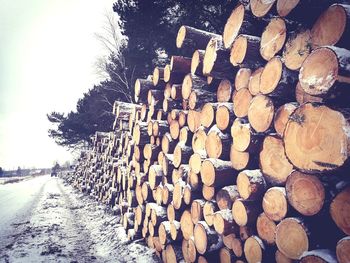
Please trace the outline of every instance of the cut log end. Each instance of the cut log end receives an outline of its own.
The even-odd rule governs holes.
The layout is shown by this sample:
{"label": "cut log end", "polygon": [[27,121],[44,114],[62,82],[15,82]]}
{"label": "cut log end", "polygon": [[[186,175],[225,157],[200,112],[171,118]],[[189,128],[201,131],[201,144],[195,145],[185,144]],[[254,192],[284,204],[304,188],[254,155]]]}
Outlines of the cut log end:
{"label": "cut log end", "polygon": [[348,236],[338,241],[336,248],[336,255],[339,262],[339,263],[343,263],[350,262],[350,237]]}
{"label": "cut log end", "polygon": [[270,125],[271,126],[274,114],[274,107],[273,103],[269,97],[262,95],[256,95],[251,101],[248,111],[248,119],[253,128],[258,132],[264,132],[269,129]]}
{"label": "cut log end", "polygon": [[306,229],[303,224],[299,219],[293,218],[286,218],[277,225],[276,234],[276,244],[278,248],[283,254],[292,259],[299,259],[302,254],[306,251],[308,251],[309,245],[309,241]]}
{"label": "cut log end", "polygon": [[224,47],[226,48],[230,48],[232,44],[235,40],[237,36],[242,25],[244,19],[245,9],[243,5],[239,4],[232,12],[226,23],[224,28],[223,37]]}
{"label": "cut log end", "polygon": [[264,195],[262,202],[263,209],[265,214],[269,219],[277,222],[280,221],[286,217],[288,210],[288,205],[285,188],[281,187],[270,187],[272,188],[268,189]]}
{"label": "cut log end", "polygon": [[342,113],[332,110],[326,106],[307,103],[297,108],[290,117],[284,133],[284,139],[285,151],[288,158],[296,167],[305,172],[321,172],[334,170],[343,165],[348,158],[349,144],[349,132],[350,127],[348,122]]}
{"label": "cut log end", "polygon": [[350,207],[350,187],[347,187],[337,195],[333,200],[330,206],[330,213],[333,220],[336,224],[342,231],[348,235],[350,235],[350,215],[348,211],[349,211]]}

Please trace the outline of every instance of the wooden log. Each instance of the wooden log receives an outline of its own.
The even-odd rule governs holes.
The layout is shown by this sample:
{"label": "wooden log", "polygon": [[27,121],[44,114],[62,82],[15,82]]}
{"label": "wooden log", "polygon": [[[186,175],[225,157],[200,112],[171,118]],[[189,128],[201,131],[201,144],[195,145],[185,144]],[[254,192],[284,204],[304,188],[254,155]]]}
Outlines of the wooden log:
{"label": "wooden log", "polygon": [[180,180],[174,184],[173,199],[173,203],[172,201],[173,207],[177,210],[178,210],[182,209],[185,205],[183,201],[183,190],[186,184],[184,181]]}
{"label": "wooden log", "polygon": [[153,80],[153,85],[156,86],[160,84],[164,83],[164,68],[162,67],[155,67],[153,73],[152,82]]}
{"label": "wooden log", "polygon": [[144,182],[142,185],[142,196],[144,201],[148,201],[152,200],[152,189],[150,187],[149,182]]}
{"label": "wooden log", "polygon": [[261,212],[261,204],[255,201],[245,200],[239,198],[238,197],[233,204],[232,209],[232,214],[235,221],[239,226],[243,226],[250,225],[255,223],[258,216]]}
{"label": "wooden log", "polygon": [[249,86],[249,82],[252,72],[252,70],[248,68],[240,68],[237,73],[236,75],[234,84],[236,91],[239,91],[241,89],[250,87]]}
{"label": "wooden log", "polygon": [[143,122],[138,122],[140,123],[135,124],[133,135],[133,139],[136,145],[144,145],[148,143],[150,143],[150,139],[147,133],[147,123]]}
{"label": "wooden log", "polygon": [[264,177],[260,169],[255,169],[257,170],[245,170],[239,173],[237,177],[237,189],[241,197],[246,200],[248,199],[251,200],[259,200],[265,192],[267,187]]}
{"label": "wooden log", "polygon": [[177,168],[182,164],[188,164],[190,158],[193,153],[192,148],[182,143],[178,143],[174,151],[174,161],[173,163],[176,168]]}
{"label": "wooden log", "polygon": [[264,214],[271,220],[278,222],[282,220],[286,217],[287,214],[289,209],[289,205],[287,200],[286,191],[284,187],[272,187],[268,189],[264,195],[262,202],[262,206],[264,211]]}
{"label": "wooden log", "polygon": [[232,162],[211,158],[205,160],[202,164],[201,173],[203,183],[208,186],[214,186],[218,187],[227,185],[231,185],[235,180],[237,175],[237,171],[232,168],[231,163]]}
{"label": "wooden log", "polygon": [[198,253],[202,255],[209,252],[220,249],[223,245],[222,239],[220,235],[214,230],[207,225],[204,221],[199,221],[196,225],[194,229],[194,235],[195,245]]}
{"label": "wooden log", "polygon": [[268,217],[267,217],[265,213],[264,212],[260,214],[257,219],[256,226],[258,235],[266,244],[270,245],[274,245],[275,243],[275,239],[276,223]]}
{"label": "wooden log", "polygon": [[259,18],[263,17],[267,14],[268,14],[272,7],[276,1],[276,0],[267,1],[255,0],[251,0],[250,3],[250,8],[253,15]]}
{"label": "wooden log", "polygon": [[202,89],[195,89],[193,87],[189,97],[189,107],[191,110],[203,108],[201,107],[208,102],[214,102],[216,99],[216,94],[210,91]]}
{"label": "wooden log", "polygon": [[216,111],[220,104],[218,103],[207,103],[203,105],[203,106],[200,113],[200,123],[203,127],[208,128],[212,126],[214,124]]}
{"label": "wooden log", "polygon": [[188,111],[183,110],[179,113],[178,120],[178,121],[180,128],[185,127],[186,124],[187,126],[187,119]]}
{"label": "wooden log", "polygon": [[172,242],[170,230],[170,222],[168,221],[164,221],[160,224],[158,232],[159,234],[159,240],[162,245],[166,245],[171,243]]}
{"label": "wooden log", "polygon": [[258,168],[258,160],[257,156],[248,152],[242,152],[238,151],[235,149],[233,144],[231,145],[230,154],[230,158],[231,164],[234,169],[238,171],[246,169],[254,169]]}
{"label": "wooden log", "polygon": [[166,133],[169,132],[169,127],[167,122],[166,121],[162,121],[158,120],[156,121],[154,121],[152,128],[152,135],[156,137],[161,136],[162,136]]}
{"label": "wooden log", "polygon": [[231,186],[226,186],[219,190],[216,195],[216,203],[220,210],[229,209],[233,208],[232,207],[232,205],[237,198],[239,198],[239,193],[236,185],[229,185]]}
{"label": "wooden log", "polygon": [[156,188],[161,182],[162,181],[162,177],[165,176],[163,172],[162,166],[160,165],[151,165],[149,170],[149,174],[148,178],[150,187],[152,190]]}
{"label": "wooden log", "polygon": [[264,262],[264,253],[265,247],[262,240],[258,237],[254,235],[254,236],[249,237],[245,242],[244,245],[244,252],[246,259],[248,263],[259,262]]}
{"label": "wooden log", "polygon": [[350,195],[350,187],[346,187],[346,188],[336,195],[336,196],[332,201],[330,207],[330,213],[333,220],[340,230],[341,229],[345,234],[349,235],[350,234],[349,213],[348,214]]}
{"label": "wooden log", "polygon": [[217,188],[214,187],[216,186],[208,186],[203,184],[202,189],[202,194],[204,199],[208,201],[212,200],[215,196],[215,195],[217,192]]}
{"label": "wooden log", "polygon": [[238,35],[242,34],[261,35],[262,27],[264,23],[260,21],[259,23],[246,11],[243,4],[238,4],[233,10],[230,15],[226,23],[224,28],[223,37],[224,47],[227,49],[231,47]]}
{"label": "wooden log", "polygon": [[227,79],[222,79],[224,80],[221,80],[219,85],[217,89],[217,101],[220,102],[229,102],[231,99],[232,93],[234,89],[231,82]]}
{"label": "wooden log", "polygon": [[231,135],[233,139],[233,146],[235,150],[242,152],[256,152],[260,151],[261,147],[265,134],[263,133],[259,133],[255,132],[246,118],[236,118],[231,127]]}
{"label": "wooden log", "polygon": [[195,153],[198,153],[201,157],[207,156],[205,149],[206,142],[208,129],[203,127],[204,126],[200,126],[195,132],[192,139],[192,148]]}
{"label": "wooden log", "polygon": [[203,76],[203,63],[205,52],[205,50],[204,50],[199,49],[195,50],[192,56],[191,63],[191,73],[196,75]]}
{"label": "wooden log", "polygon": [[312,40],[312,45],[315,47],[331,45],[335,45],[339,47],[344,47],[349,48],[349,41],[348,36],[350,32],[350,6],[348,0],[346,5],[340,4],[334,4],[331,6],[318,17],[318,19],[313,26],[311,30]]}
{"label": "wooden log", "polygon": [[245,117],[248,115],[248,111],[250,104],[251,101],[253,97],[248,88],[242,88],[241,89],[233,93],[232,99],[233,103],[233,111],[236,117]]}
{"label": "wooden log", "polygon": [[186,205],[190,205],[194,199],[199,198],[200,196],[198,192],[195,192],[189,184],[186,184],[183,190],[183,200]]}
{"label": "wooden log", "polygon": [[183,108],[182,103],[182,102],[178,100],[174,100],[170,98],[168,98],[163,100],[162,108],[165,112],[169,112],[172,109],[181,109]]}
{"label": "wooden log", "polygon": [[177,144],[177,141],[172,138],[170,134],[171,133],[167,133],[162,137],[161,146],[162,150],[164,154],[171,153],[173,153]]}
{"label": "wooden log", "polygon": [[314,250],[303,253],[303,254],[300,259],[300,262],[303,263],[319,262],[322,263],[336,263],[337,261],[333,251],[332,251],[328,249],[316,249],[318,250]]}
{"label": "wooden log", "polygon": [[285,154],[285,149],[283,145],[283,141],[275,135],[270,135],[265,137],[263,144],[262,149],[259,156],[261,170],[265,177],[265,178],[269,184],[274,186],[279,185],[284,185],[286,181],[288,176],[290,175],[293,170],[293,166],[288,160]]}
{"label": "wooden log", "polygon": [[248,118],[249,122],[255,131],[260,132],[266,132],[270,127],[272,123],[274,114],[274,104],[272,100],[268,97],[264,95],[261,94],[256,96],[251,100],[250,105],[248,111]]}
{"label": "wooden log", "polygon": [[275,237],[276,244],[279,250],[285,255],[289,258],[294,259],[299,259],[302,254],[308,250],[309,246],[309,242],[308,231],[306,227],[301,219],[290,217],[292,218],[287,218],[283,220],[277,225]]}
{"label": "wooden log", "polygon": [[311,35],[310,30],[302,29],[292,33],[288,39],[283,50],[283,59],[286,67],[291,70],[299,70],[302,64],[309,54],[310,54],[312,49],[311,44]]}
{"label": "wooden log", "polygon": [[143,155],[144,157],[152,162],[156,161],[158,157],[159,152],[161,151],[161,147],[156,145],[148,144],[147,143],[144,147],[143,151]]}
{"label": "wooden log", "polygon": [[308,173],[323,172],[335,170],[344,164],[348,157],[348,152],[345,145],[348,145],[349,137],[349,124],[347,115],[343,115],[342,112],[333,110],[325,106],[307,103],[302,105],[291,115],[286,127],[284,134],[284,143],[286,155],[293,165],[302,171]]}
{"label": "wooden log", "polygon": [[182,98],[182,84],[173,84],[172,86],[171,84],[171,88],[170,97],[174,100],[181,100]]}
{"label": "wooden log", "polygon": [[231,248],[236,257],[242,257],[243,253],[243,244],[242,240],[238,237],[239,238],[234,238],[231,242]]}
{"label": "wooden log", "polygon": [[301,214],[307,216],[311,216],[316,214],[320,211],[323,206],[325,199],[325,190],[323,185],[319,179],[315,176],[303,173],[298,171],[294,171],[288,176],[286,184],[286,192],[289,204]]}
{"label": "wooden log", "polygon": [[229,51],[225,49],[223,44],[222,39],[212,38],[209,42],[205,50],[205,53],[203,61],[203,75],[209,75],[215,78],[220,79],[234,79],[235,73],[237,72],[238,68],[232,65],[229,60]]}
{"label": "wooden log", "polygon": [[197,76],[190,73],[185,76],[183,81],[182,84],[181,94],[183,99],[187,100],[189,97],[192,90],[193,89],[200,89],[213,92],[216,91],[219,81],[213,81],[209,83],[207,81],[204,77]]}
{"label": "wooden log", "polygon": [[226,209],[215,212],[214,217],[214,228],[217,233],[222,235],[226,235],[234,233],[234,234],[238,233],[239,228],[233,218],[232,213],[230,209]]}
{"label": "wooden log", "polygon": [[248,68],[255,69],[264,65],[264,61],[260,54],[260,44],[261,38],[255,36],[240,34],[235,40],[232,45],[230,53],[230,61],[233,66],[238,66]]}
{"label": "wooden log", "polygon": [[325,96],[329,96],[336,88],[337,84],[341,86],[337,92],[340,96],[343,91],[346,95],[347,93],[346,85],[341,85],[342,83],[349,84],[350,82],[350,69],[346,68],[350,61],[350,51],[342,48],[329,46],[327,47],[321,47],[314,50],[311,53],[305,60],[300,69],[299,76],[299,82],[304,91],[312,95]]}
{"label": "wooden log", "polygon": [[190,169],[189,165],[183,164],[181,165],[180,165],[178,169],[174,169],[173,171],[172,178],[173,185],[174,184],[180,180],[185,181],[183,182],[187,181],[190,173]]}
{"label": "wooden log", "polygon": [[145,214],[145,206],[143,205],[138,205],[135,210],[135,219],[138,225],[141,225],[142,221],[143,222]]}
{"label": "wooden log", "polygon": [[187,181],[193,191],[197,192],[202,188],[203,184],[201,180],[201,179],[200,175],[191,171],[190,173]]}
{"label": "wooden log", "polygon": [[152,107],[160,108],[162,107],[162,103],[164,96],[164,91],[160,90],[156,90],[152,89],[148,91],[147,98],[147,102],[149,106],[154,106]]}
{"label": "wooden log", "polygon": [[219,209],[216,202],[214,201],[206,201],[203,207],[203,216],[205,221],[208,225],[209,226],[213,226],[214,222],[214,213],[218,211]]}
{"label": "wooden log", "polygon": [[229,160],[230,148],[231,139],[229,135],[229,134],[221,132],[215,124],[209,131],[206,140],[205,145],[205,149],[207,153],[209,158],[214,158],[224,160]]}
{"label": "wooden log", "polygon": [[181,217],[181,211],[177,210],[176,211],[172,203],[170,203],[167,208],[167,217],[170,222],[179,221]]}
{"label": "wooden log", "polygon": [[253,96],[258,95],[260,92],[260,77],[264,68],[265,67],[261,67],[257,69],[251,74],[251,76],[249,80],[248,88],[250,92]]}
{"label": "wooden log", "polygon": [[182,143],[186,145],[191,145],[192,143],[193,133],[191,133],[188,127],[189,126],[185,126],[181,128],[179,136],[179,143]]}
{"label": "wooden log", "polygon": [[179,221],[174,220],[170,221],[170,228],[171,236],[172,240],[177,241],[181,241],[179,240],[183,239],[183,238],[181,230],[181,225]]}
{"label": "wooden log", "polygon": [[188,113],[187,120],[190,131],[194,133],[200,126],[200,112],[195,110],[189,110]]}
{"label": "wooden log", "polygon": [[185,262],[195,262],[197,258],[197,252],[195,246],[194,239],[193,235],[189,240],[183,239],[182,244],[182,254],[183,252]]}
{"label": "wooden log", "polygon": [[207,157],[207,155],[203,153],[204,154],[196,153],[192,154],[189,160],[189,166],[192,172],[196,174],[200,173],[201,165],[202,165],[202,161],[206,159]]}
{"label": "wooden log", "polygon": [[289,102],[291,103],[287,103],[278,108],[276,112],[275,111],[274,123],[274,127],[277,133],[282,139],[285,128],[290,116],[293,112],[299,105],[300,104],[293,102]]}
{"label": "wooden log", "polygon": [[338,241],[336,247],[336,253],[337,259],[339,262],[340,263],[344,263],[349,262],[350,258],[350,237],[348,236],[347,236]]}
{"label": "wooden log", "polygon": [[206,202],[204,199],[196,199],[195,201],[194,199],[191,205],[191,216],[193,224],[197,224],[199,221],[203,221],[204,219],[204,213],[203,208]]}
{"label": "wooden log", "polygon": [[282,61],[282,57],[276,56],[269,60],[261,74],[260,79],[260,92],[265,95],[272,97],[276,97],[280,100],[291,100],[294,96],[295,92],[293,88],[296,86],[298,79],[297,73],[286,68]]}
{"label": "wooden log", "polygon": [[[153,83],[151,80],[147,79],[137,79],[135,82],[134,87],[135,101],[136,103],[143,102],[143,103],[147,102],[147,96],[148,92],[150,89],[154,89]],[[162,89],[161,85],[158,85],[160,86],[156,86],[160,89]]]}
{"label": "wooden log", "polygon": [[287,35],[287,27],[284,19],[277,17],[271,19],[265,29],[261,36],[260,49],[260,53],[263,58],[267,61],[268,61],[272,58],[282,49],[286,39]]}
{"label": "wooden log", "polygon": [[276,263],[293,263],[293,260],[284,255],[284,254],[277,249],[275,253],[275,259]]}
{"label": "wooden log", "polygon": [[189,26],[181,26],[178,32],[176,40],[176,44],[177,48],[188,49],[194,51],[192,50],[201,49],[205,49],[210,39],[214,37],[219,38],[220,38],[220,36],[216,34],[197,29]]}
{"label": "wooden log", "polygon": [[222,131],[225,132],[232,124],[235,118],[234,109],[234,104],[230,103],[223,103],[219,105],[217,109],[215,118],[217,127],[218,128]]}
{"label": "wooden log", "polygon": [[189,240],[191,236],[195,235],[194,234],[194,225],[192,221],[190,209],[187,209],[182,213],[180,221],[181,229],[183,236],[184,239]]}
{"label": "wooden log", "polygon": [[221,247],[219,254],[220,258],[220,262],[223,263],[228,263],[235,262],[236,257],[235,256],[233,252],[229,249],[227,247],[223,247],[222,249]]}
{"label": "wooden log", "polygon": [[180,246],[176,246],[172,244],[170,244],[166,246],[166,262],[172,262],[176,263],[178,262],[180,263],[183,259],[182,251]]}
{"label": "wooden log", "polygon": [[173,185],[168,183],[169,184],[165,184],[163,188],[162,197],[162,201],[163,205],[169,205],[171,203],[173,194],[174,187]]}
{"label": "wooden log", "polygon": [[240,226],[240,231],[239,235],[241,240],[244,241],[245,241],[251,236],[255,234],[255,229],[251,226]]}

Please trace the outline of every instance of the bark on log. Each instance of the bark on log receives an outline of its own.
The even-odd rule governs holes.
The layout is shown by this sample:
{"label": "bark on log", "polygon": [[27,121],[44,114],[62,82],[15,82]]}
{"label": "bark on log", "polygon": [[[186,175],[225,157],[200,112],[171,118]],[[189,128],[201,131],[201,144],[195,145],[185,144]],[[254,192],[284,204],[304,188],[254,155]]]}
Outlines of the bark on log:
{"label": "bark on log", "polygon": [[303,263],[312,263],[314,262],[319,263],[317,262],[324,263],[336,263],[337,261],[334,252],[328,249],[316,249],[318,250],[314,250],[303,253],[303,254],[300,259],[300,262]]}

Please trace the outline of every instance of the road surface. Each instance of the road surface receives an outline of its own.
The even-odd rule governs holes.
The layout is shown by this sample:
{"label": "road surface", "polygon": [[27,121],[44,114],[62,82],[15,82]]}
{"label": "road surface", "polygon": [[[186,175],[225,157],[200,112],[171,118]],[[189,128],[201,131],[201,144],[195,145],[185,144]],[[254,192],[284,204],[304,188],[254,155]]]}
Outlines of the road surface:
{"label": "road surface", "polygon": [[123,228],[118,224],[119,218],[106,212],[105,206],[80,193],[67,184],[61,179],[47,175],[16,183],[0,185],[0,262],[106,262],[153,262],[157,260],[150,249],[139,243],[128,243]]}

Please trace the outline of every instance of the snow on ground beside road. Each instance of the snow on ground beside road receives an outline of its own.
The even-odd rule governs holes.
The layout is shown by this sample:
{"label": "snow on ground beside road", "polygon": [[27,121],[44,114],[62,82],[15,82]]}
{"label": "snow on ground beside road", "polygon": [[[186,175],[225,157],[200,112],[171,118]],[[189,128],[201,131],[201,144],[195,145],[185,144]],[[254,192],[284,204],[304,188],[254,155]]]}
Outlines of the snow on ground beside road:
{"label": "snow on ground beside road", "polygon": [[11,226],[14,230],[6,237],[0,236],[2,240],[6,239],[5,247],[0,247],[0,260],[3,262],[34,262],[158,262],[157,257],[152,253],[155,252],[141,243],[129,243],[123,227],[117,223],[119,218],[107,212],[105,206],[75,190],[70,186],[63,183],[62,179],[56,178],[48,178],[41,192],[37,202],[28,218],[24,218],[18,219],[18,222],[13,222]]}

